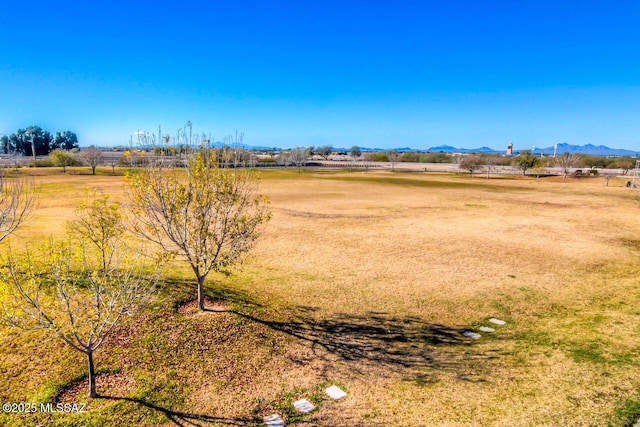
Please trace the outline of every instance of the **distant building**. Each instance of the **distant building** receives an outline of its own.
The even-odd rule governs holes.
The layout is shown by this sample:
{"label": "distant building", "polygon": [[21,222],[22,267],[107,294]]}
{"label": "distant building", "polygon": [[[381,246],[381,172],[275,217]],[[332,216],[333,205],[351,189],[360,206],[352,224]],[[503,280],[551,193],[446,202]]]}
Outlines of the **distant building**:
{"label": "distant building", "polygon": [[506,155],[508,156],[512,156],[513,154],[513,144],[511,143],[509,143],[507,147]]}

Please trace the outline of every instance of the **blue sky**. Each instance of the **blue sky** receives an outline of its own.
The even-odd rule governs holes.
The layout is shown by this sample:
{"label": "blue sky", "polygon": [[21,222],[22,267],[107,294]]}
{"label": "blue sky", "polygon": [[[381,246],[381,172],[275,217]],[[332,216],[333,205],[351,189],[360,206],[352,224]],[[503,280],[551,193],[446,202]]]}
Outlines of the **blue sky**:
{"label": "blue sky", "polygon": [[244,132],[247,144],[286,147],[317,145],[426,148],[444,144],[470,148],[485,146],[502,149],[511,141],[516,148],[545,147],[558,143],[606,145],[640,152],[640,3],[631,1],[586,2],[428,1],[207,1],[185,0],[178,2],[99,0],[88,2],[3,0],[0,13],[0,134],[8,134],[34,123],[52,132],[70,129],[78,134],[81,145],[125,145],[136,129],[173,134],[190,119],[195,130],[212,134],[217,141],[236,130]]}

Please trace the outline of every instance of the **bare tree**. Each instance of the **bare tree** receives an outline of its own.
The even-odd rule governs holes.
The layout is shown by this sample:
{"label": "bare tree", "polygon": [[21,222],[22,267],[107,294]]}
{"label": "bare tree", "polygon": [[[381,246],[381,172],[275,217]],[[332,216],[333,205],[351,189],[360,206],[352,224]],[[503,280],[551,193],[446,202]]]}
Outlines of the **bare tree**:
{"label": "bare tree", "polygon": [[463,157],[460,161],[459,166],[460,169],[468,171],[470,173],[470,177],[472,177],[473,171],[478,169],[482,166],[483,162],[481,156],[476,154],[471,154],[473,155],[468,155]]}
{"label": "bare tree", "polygon": [[96,167],[102,162],[103,154],[101,150],[95,147],[90,147],[80,151],[80,156],[86,164],[90,166],[92,170],[92,174],[95,175],[96,173]]}
{"label": "bare tree", "polygon": [[487,179],[491,178],[490,177],[490,174],[495,168],[498,163],[499,158],[495,155],[485,155],[481,156],[481,157],[483,165],[484,163],[485,170],[487,174]]}
{"label": "bare tree", "polygon": [[561,169],[562,169],[562,179],[566,178],[569,173],[569,169],[576,167],[581,158],[580,154],[576,153],[564,153],[561,155],[553,158],[553,164]]}
{"label": "bare tree", "polygon": [[391,164],[392,168],[392,171],[395,171],[395,163],[399,161],[400,157],[400,153],[399,153],[395,150],[391,150],[386,153],[387,155],[388,160]]}
{"label": "bare tree", "polygon": [[[135,256],[128,253],[121,238],[123,227],[113,227],[113,223],[121,223],[118,207],[111,209],[106,215],[93,215],[96,208],[109,207],[104,198],[80,211],[79,217],[84,221],[79,226],[76,220],[70,222],[70,236],[66,243],[49,242],[35,253],[29,252],[17,255],[10,249],[0,273],[0,278],[8,290],[8,297],[2,303],[0,317],[1,322],[19,332],[41,330],[49,335],[60,339],[71,348],[86,355],[87,359],[90,397],[97,397],[95,379],[94,354],[124,315],[132,315],[155,297],[155,276],[146,273],[145,256],[139,250]],[[101,246],[87,236],[106,235]],[[78,230],[89,230],[88,234],[74,233]]]}
{"label": "bare tree", "polygon": [[308,153],[306,149],[302,148],[297,148],[290,151],[288,156],[288,160],[292,163],[298,168],[298,172],[300,172],[302,167],[306,165],[308,160]]}
{"label": "bare tree", "polygon": [[33,182],[18,179],[8,180],[4,174],[0,174],[0,241],[4,240],[11,233],[23,222],[34,207],[37,196],[35,186]]}
{"label": "bare tree", "polygon": [[554,158],[554,165],[562,169],[563,179],[565,179],[569,173],[570,169],[576,166],[580,160],[581,156],[576,153],[570,153],[566,152],[561,155]]}
{"label": "bare tree", "polygon": [[[244,133],[236,131],[235,134],[229,134],[223,138],[224,145],[218,154],[219,159],[219,163],[225,167],[233,167],[252,166],[253,157],[249,151],[243,148],[244,142]],[[208,162],[208,160],[205,156],[204,160]]]}
{"label": "bare tree", "polygon": [[243,148],[237,148],[231,150],[230,155],[230,164],[234,167],[251,167],[255,166],[255,157],[250,151]]}
{"label": "bare tree", "polygon": [[216,163],[207,164],[200,153],[189,159],[185,170],[164,168],[162,163],[149,164],[145,170],[131,177],[128,191],[136,221],[132,226],[138,234],[159,245],[165,252],[179,255],[188,262],[197,279],[198,308],[204,311],[204,281],[211,271],[228,272],[228,268],[239,262],[242,256],[252,248],[260,233],[261,225],[270,219],[270,212],[266,210],[267,199],[257,193],[257,179],[251,170],[243,169],[221,170]]}
{"label": "bare tree", "polygon": [[289,151],[282,151],[278,154],[277,159],[278,163],[283,165],[286,169],[291,162],[292,164],[291,156],[291,152]]}

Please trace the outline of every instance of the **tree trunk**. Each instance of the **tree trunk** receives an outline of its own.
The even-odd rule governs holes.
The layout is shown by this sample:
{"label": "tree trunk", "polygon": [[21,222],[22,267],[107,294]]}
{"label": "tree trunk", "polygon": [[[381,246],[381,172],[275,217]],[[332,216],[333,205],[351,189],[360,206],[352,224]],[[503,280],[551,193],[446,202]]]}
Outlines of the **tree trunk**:
{"label": "tree trunk", "polygon": [[31,136],[31,139],[32,153],[34,161],[34,166],[32,167],[36,168],[37,166],[37,158],[33,136]]}
{"label": "tree trunk", "polygon": [[94,166],[92,166],[92,175],[95,175],[96,174],[95,170],[96,172],[96,167]]}
{"label": "tree trunk", "polygon": [[89,373],[89,386],[90,390],[89,397],[94,398],[99,397],[96,391],[95,376],[95,372],[93,358],[93,350],[88,350],[86,354],[87,354],[88,367]]}
{"label": "tree trunk", "polygon": [[197,281],[198,279],[198,309],[199,311],[203,311],[205,310],[204,301],[205,296],[204,287],[205,277],[201,276],[198,276]]}

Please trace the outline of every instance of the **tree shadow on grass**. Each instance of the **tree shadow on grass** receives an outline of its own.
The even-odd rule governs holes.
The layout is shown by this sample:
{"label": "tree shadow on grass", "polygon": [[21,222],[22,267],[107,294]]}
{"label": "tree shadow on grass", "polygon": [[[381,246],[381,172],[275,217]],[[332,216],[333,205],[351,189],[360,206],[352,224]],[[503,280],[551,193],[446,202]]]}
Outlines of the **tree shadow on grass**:
{"label": "tree shadow on grass", "polygon": [[487,361],[499,357],[496,352],[487,348],[477,349],[475,341],[463,335],[465,328],[447,326],[442,324],[426,322],[418,317],[413,316],[397,317],[378,312],[370,312],[365,315],[337,314],[325,319],[318,319],[308,314],[316,310],[312,307],[298,307],[291,317],[291,321],[280,322],[261,319],[244,313],[233,311],[237,315],[264,325],[310,344],[315,356],[323,359],[329,364],[336,362],[345,362],[351,371],[365,375],[373,368],[389,370],[404,375],[406,380],[410,380],[422,385],[434,381],[434,374],[438,372],[449,372],[466,381],[482,381],[488,368]]}
{"label": "tree shadow on grass", "polygon": [[172,422],[176,425],[184,427],[189,426],[204,426],[210,423],[215,423],[219,425],[246,426],[253,426],[260,422],[255,419],[243,418],[229,418],[217,417],[204,414],[200,414],[177,411],[137,398],[109,396],[107,395],[101,395],[96,398],[103,399],[110,399],[118,401],[128,401],[162,413]]}
{"label": "tree shadow on grass", "polygon": [[[162,284],[162,288],[171,290],[174,309],[186,302],[195,300],[197,295],[197,284],[194,279],[165,278]],[[217,283],[215,287],[206,289],[206,295],[215,300],[222,300],[234,304],[240,305],[244,307],[261,307],[247,292],[225,286]]]}
{"label": "tree shadow on grass", "polygon": [[[231,309],[227,311],[285,334],[310,345],[314,357],[323,361],[325,371],[338,362],[344,362],[351,372],[366,375],[376,368],[398,373],[407,380],[423,385],[437,381],[435,373],[447,372],[464,381],[484,381],[490,369],[489,361],[500,356],[499,352],[477,343],[501,339],[498,333],[483,336],[480,342],[464,336],[466,328],[427,322],[416,316],[393,316],[383,312],[370,312],[363,315],[337,313],[323,318],[318,308],[311,306],[301,306],[288,308],[286,313],[280,313],[280,319],[283,315],[286,321],[272,320],[272,312],[253,300],[251,295],[243,291],[218,285],[215,289],[207,289],[208,296],[230,302],[241,309]],[[181,288],[186,298],[194,299],[195,286],[189,281],[176,281],[167,284]],[[204,311],[217,312],[222,311],[209,309]]]}

